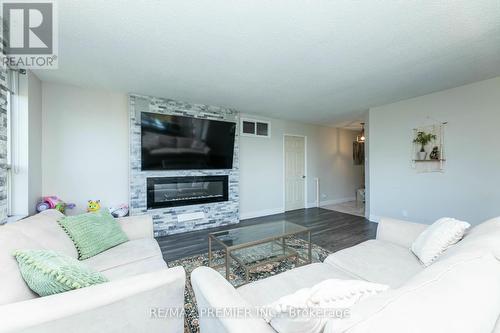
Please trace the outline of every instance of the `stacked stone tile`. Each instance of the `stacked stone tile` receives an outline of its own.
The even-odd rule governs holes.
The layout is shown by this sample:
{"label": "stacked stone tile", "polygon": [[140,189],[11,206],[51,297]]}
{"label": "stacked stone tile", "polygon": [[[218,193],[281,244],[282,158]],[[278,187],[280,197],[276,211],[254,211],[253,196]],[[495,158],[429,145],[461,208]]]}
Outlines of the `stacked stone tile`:
{"label": "stacked stone tile", "polygon": [[[130,137],[130,215],[150,214],[153,218],[155,236],[160,236],[220,226],[239,222],[239,113],[231,109],[200,104],[193,104],[166,99],[130,94],[129,99]],[[235,140],[233,163],[233,170],[197,170],[141,171],[141,129],[140,118],[141,112],[149,112],[235,122],[237,126]],[[146,182],[148,177],[210,176],[229,175],[229,198],[228,202],[222,202],[147,210],[147,201]],[[206,218],[187,222],[178,222],[177,217],[180,214],[198,212],[203,211]]]}
{"label": "stacked stone tile", "polygon": [[[7,68],[3,66],[3,62],[1,62],[0,69],[0,223],[5,222],[7,217],[7,151]],[[4,55],[3,51],[4,49],[3,38],[0,35],[0,60],[2,60]]]}

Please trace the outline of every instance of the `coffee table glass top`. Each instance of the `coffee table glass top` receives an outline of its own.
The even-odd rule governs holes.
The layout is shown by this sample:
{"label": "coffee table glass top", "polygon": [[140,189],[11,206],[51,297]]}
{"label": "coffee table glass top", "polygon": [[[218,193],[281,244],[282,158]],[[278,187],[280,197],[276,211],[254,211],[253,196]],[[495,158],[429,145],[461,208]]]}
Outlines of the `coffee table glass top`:
{"label": "coffee table glass top", "polygon": [[285,257],[290,257],[296,255],[297,253],[295,249],[290,248],[281,245],[279,241],[274,241],[256,245],[249,248],[236,249],[231,252],[231,256],[239,261],[241,264],[248,265],[254,264],[265,260],[265,261],[269,262],[276,258],[281,259]]}
{"label": "coffee table glass top", "polygon": [[261,243],[266,240],[271,240],[289,235],[292,235],[310,230],[307,228],[284,220],[280,221],[262,224],[257,224],[252,226],[236,228],[234,229],[212,233],[210,235],[220,243],[226,247],[232,247],[257,242]]}

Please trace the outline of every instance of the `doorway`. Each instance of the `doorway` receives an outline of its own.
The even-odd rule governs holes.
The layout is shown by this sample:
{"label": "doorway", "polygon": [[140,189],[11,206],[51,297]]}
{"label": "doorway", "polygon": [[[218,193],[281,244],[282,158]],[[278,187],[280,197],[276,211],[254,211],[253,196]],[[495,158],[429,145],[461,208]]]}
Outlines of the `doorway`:
{"label": "doorway", "polygon": [[305,208],[306,196],[306,137],[293,135],[284,135],[284,203],[285,211],[300,209]]}

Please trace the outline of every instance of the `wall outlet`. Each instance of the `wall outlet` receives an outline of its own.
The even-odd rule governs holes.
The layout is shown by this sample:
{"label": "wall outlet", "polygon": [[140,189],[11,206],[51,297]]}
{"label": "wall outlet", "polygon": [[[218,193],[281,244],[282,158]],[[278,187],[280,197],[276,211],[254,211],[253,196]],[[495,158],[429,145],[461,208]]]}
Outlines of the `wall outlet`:
{"label": "wall outlet", "polygon": [[404,217],[408,217],[408,211],[407,210],[403,210],[402,213],[402,214]]}
{"label": "wall outlet", "polygon": [[327,197],[327,195],[323,193],[322,195],[321,193],[321,198],[324,199],[328,198]]}

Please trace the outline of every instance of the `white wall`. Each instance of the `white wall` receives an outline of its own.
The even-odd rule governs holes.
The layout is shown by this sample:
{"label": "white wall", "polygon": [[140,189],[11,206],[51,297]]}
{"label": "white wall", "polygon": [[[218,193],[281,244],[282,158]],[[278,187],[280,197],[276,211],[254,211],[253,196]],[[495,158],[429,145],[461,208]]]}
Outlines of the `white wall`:
{"label": "white wall", "polygon": [[127,98],[125,94],[91,90],[65,85],[43,82],[42,87],[43,109],[43,195],[58,195],[64,200],[76,203],[78,211],[86,210],[86,202],[90,199],[100,199],[105,206],[128,202],[128,135]]}
{"label": "white wall", "polygon": [[306,182],[308,206],[314,206],[316,198],[315,176],[320,179],[321,197],[322,204],[341,202],[354,199],[356,189],[362,184],[362,167],[353,165],[352,154],[352,144],[358,132],[281,120],[258,117],[251,115],[241,115],[246,118],[265,120],[271,121],[271,138],[252,137],[242,136],[240,140],[240,205],[241,219],[282,212],[284,211],[283,180],[283,138],[285,134],[303,135],[307,137],[307,169]]}
{"label": "white wall", "polygon": [[[371,219],[375,219],[381,216],[389,216],[430,223],[443,216],[450,216],[466,220],[472,223],[479,223],[485,219],[500,215],[500,150],[498,141],[500,118],[500,77],[371,109],[369,113],[369,155],[370,173],[369,178]],[[431,173],[419,174],[410,167],[412,131],[415,127],[437,121],[448,121],[445,136],[447,165],[444,173]]]}

